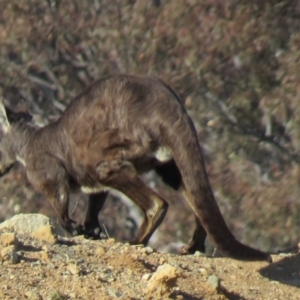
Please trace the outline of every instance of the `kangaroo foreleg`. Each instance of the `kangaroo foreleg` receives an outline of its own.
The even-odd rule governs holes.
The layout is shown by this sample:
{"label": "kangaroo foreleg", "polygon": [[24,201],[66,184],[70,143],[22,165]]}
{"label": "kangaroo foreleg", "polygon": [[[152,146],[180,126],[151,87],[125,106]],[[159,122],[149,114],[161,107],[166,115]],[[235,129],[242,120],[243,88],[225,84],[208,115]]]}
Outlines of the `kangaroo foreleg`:
{"label": "kangaroo foreleg", "polygon": [[[69,216],[69,193],[68,176],[66,172],[52,157],[46,156],[41,156],[36,159],[35,164],[35,168],[27,171],[27,176],[32,185],[36,188],[35,189],[43,193],[47,198],[51,204],[57,215],[58,221],[61,226],[68,232],[73,235],[82,234],[84,230],[81,225],[77,225],[75,221]],[[38,168],[38,166],[43,163],[47,163],[49,167],[45,170],[42,168]]]}
{"label": "kangaroo foreleg", "polygon": [[79,235],[84,233],[84,229],[82,225],[77,224],[74,220],[70,218],[69,213],[69,195],[67,190],[63,186],[59,186],[54,192],[49,189],[44,189],[44,192],[49,200],[57,215],[59,224],[68,232],[72,235],[74,236]]}
{"label": "kangaroo foreleg", "polygon": [[96,239],[100,239],[106,237],[106,236],[102,231],[100,225],[99,226],[98,216],[104,205],[108,194],[108,192],[101,192],[99,193],[93,194],[89,195],[89,196],[86,213],[84,224],[85,235],[87,238]]}

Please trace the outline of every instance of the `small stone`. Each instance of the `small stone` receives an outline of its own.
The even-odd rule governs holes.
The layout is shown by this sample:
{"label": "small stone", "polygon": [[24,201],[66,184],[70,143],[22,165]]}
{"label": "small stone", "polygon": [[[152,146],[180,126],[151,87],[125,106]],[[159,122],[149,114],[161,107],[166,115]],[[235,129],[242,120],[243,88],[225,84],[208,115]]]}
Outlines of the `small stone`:
{"label": "small stone", "polygon": [[131,256],[132,259],[136,261],[139,260],[139,256],[137,254],[133,253]]}
{"label": "small stone", "polygon": [[163,257],[159,259],[159,264],[161,265],[165,263],[166,263],[166,259]]}
{"label": "small stone", "polygon": [[28,300],[42,300],[42,296],[37,292],[33,291],[29,291],[25,292],[25,295]]}
{"label": "small stone", "polygon": [[75,293],[70,293],[69,296],[71,299],[76,299],[77,298],[77,294]]}
{"label": "small stone", "polygon": [[45,245],[43,245],[42,248],[43,251],[48,252],[49,252],[49,247]]}
{"label": "small stone", "polygon": [[199,270],[202,275],[207,276],[208,274],[208,273],[207,269],[203,268],[200,268]]}
{"label": "small stone", "polygon": [[195,251],[194,256],[205,256],[205,254],[199,251]]}
{"label": "small stone", "polygon": [[101,256],[104,254],[105,254],[105,249],[102,247],[101,246],[97,247],[97,249],[95,251],[95,255],[100,257]]}
{"label": "small stone", "polygon": [[45,225],[38,228],[32,232],[31,237],[32,237],[39,240],[47,242],[50,244],[55,244],[57,241],[57,237],[55,233],[54,235],[53,228],[51,225]]}
{"label": "small stone", "polygon": [[108,277],[107,280],[108,283],[111,283],[115,281],[117,279],[113,277]]}
{"label": "small stone", "polygon": [[14,245],[10,245],[10,246],[5,247],[1,249],[0,255],[4,261],[5,262],[13,264],[16,264],[18,261],[18,256],[16,252],[16,247]]}
{"label": "small stone", "polygon": [[211,274],[208,278],[207,282],[212,288],[217,289],[219,288],[220,282],[219,278],[214,274],[212,276]]}
{"label": "small stone", "polygon": [[146,273],[142,275],[142,279],[143,281],[147,281],[151,278],[152,274],[150,273]]}
{"label": "small stone", "polygon": [[112,298],[119,298],[118,295],[118,294],[117,290],[110,288],[109,289],[108,287],[107,292]]}
{"label": "small stone", "polygon": [[14,233],[4,233],[0,235],[0,245],[4,246],[15,245],[17,244],[17,239]]}
{"label": "small stone", "polygon": [[148,246],[149,247],[144,247],[140,249],[139,249],[141,253],[145,256],[146,255],[148,255],[154,252],[153,248],[152,248]]}
{"label": "small stone", "polygon": [[150,254],[154,252],[153,248],[152,248],[148,246],[149,247],[145,247],[145,252],[148,254]]}
{"label": "small stone", "polygon": [[45,245],[42,246],[42,251],[38,252],[38,259],[43,260],[41,261],[49,262],[49,260],[50,260],[52,256],[50,250],[49,252],[49,248]]}
{"label": "small stone", "polygon": [[41,260],[44,261],[49,261],[51,258],[49,254],[49,252],[43,251],[42,251],[40,255],[41,255]]}
{"label": "small stone", "polygon": [[75,264],[70,264],[67,266],[67,270],[73,275],[80,274],[80,270],[78,266]]}
{"label": "small stone", "polygon": [[[156,296],[162,296],[162,294],[167,294],[171,292],[171,287],[172,289],[175,285],[176,279],[177,279],[181,272],[175,267],[169,264],[165,264],[158,267],[151,277],[146,288],[146,293],[157,291],[160,294]],[[156,289],[159,285],[160,289]]]}
{"label": "small stone", "polygon": [[115,239],[114,238],[110,238],[105,241],[109,244],[111,244],[115,243]]}

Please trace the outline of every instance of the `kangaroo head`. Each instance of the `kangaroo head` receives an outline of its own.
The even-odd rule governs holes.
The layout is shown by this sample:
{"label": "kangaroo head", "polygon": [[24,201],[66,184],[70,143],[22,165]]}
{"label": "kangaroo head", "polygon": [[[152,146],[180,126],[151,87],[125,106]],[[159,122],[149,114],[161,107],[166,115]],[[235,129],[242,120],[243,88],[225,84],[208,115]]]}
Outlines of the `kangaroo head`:
{"label": "kangaroo head", "polygon": [[27,123],[31,121],[32,117],[28,113],[22,112],[14,112],[9,109],[5,107],[2,99],[0,99],[0,176],[6,174],[18,159],[19,152],[23,145],[26,141],[26,137],[22,135]]}

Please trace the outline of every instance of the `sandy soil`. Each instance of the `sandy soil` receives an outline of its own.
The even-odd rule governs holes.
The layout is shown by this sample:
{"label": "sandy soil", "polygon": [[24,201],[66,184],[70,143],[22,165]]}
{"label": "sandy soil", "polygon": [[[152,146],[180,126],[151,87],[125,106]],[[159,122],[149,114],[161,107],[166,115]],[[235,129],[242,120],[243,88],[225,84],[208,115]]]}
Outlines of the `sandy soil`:
{"label": "sandy soil", "polygon": [[[53,239],[42,233],[35,238],[31,236],[1,231],[0,236],[0,299],[49,299],[53,300],[76,299],[221,299],[300,299],[300,255],[295,254],[273,255],[274,264],[255,262],[241,262],[226,258],[208,258],[198,254],[186,256],[159,253],[149,247],[133,246],[117,242],[113,239],[98,241],[87,240],[82,237]],[[14,248],[14,252],[9,253],[8,248]]]}

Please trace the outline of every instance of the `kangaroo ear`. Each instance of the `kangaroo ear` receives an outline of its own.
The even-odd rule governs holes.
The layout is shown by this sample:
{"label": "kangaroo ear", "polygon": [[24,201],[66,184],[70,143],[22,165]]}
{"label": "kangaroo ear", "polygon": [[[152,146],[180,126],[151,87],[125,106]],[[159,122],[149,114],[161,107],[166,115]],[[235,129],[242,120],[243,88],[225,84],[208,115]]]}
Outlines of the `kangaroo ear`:
{"label": "kangaroo ear", "polygon": [[4,133],[8,132],[10,125],[10,123],[8,119],[7,112],[7,111],[4,105],[3,98],[0,97],[0,130],[1,128]]}

